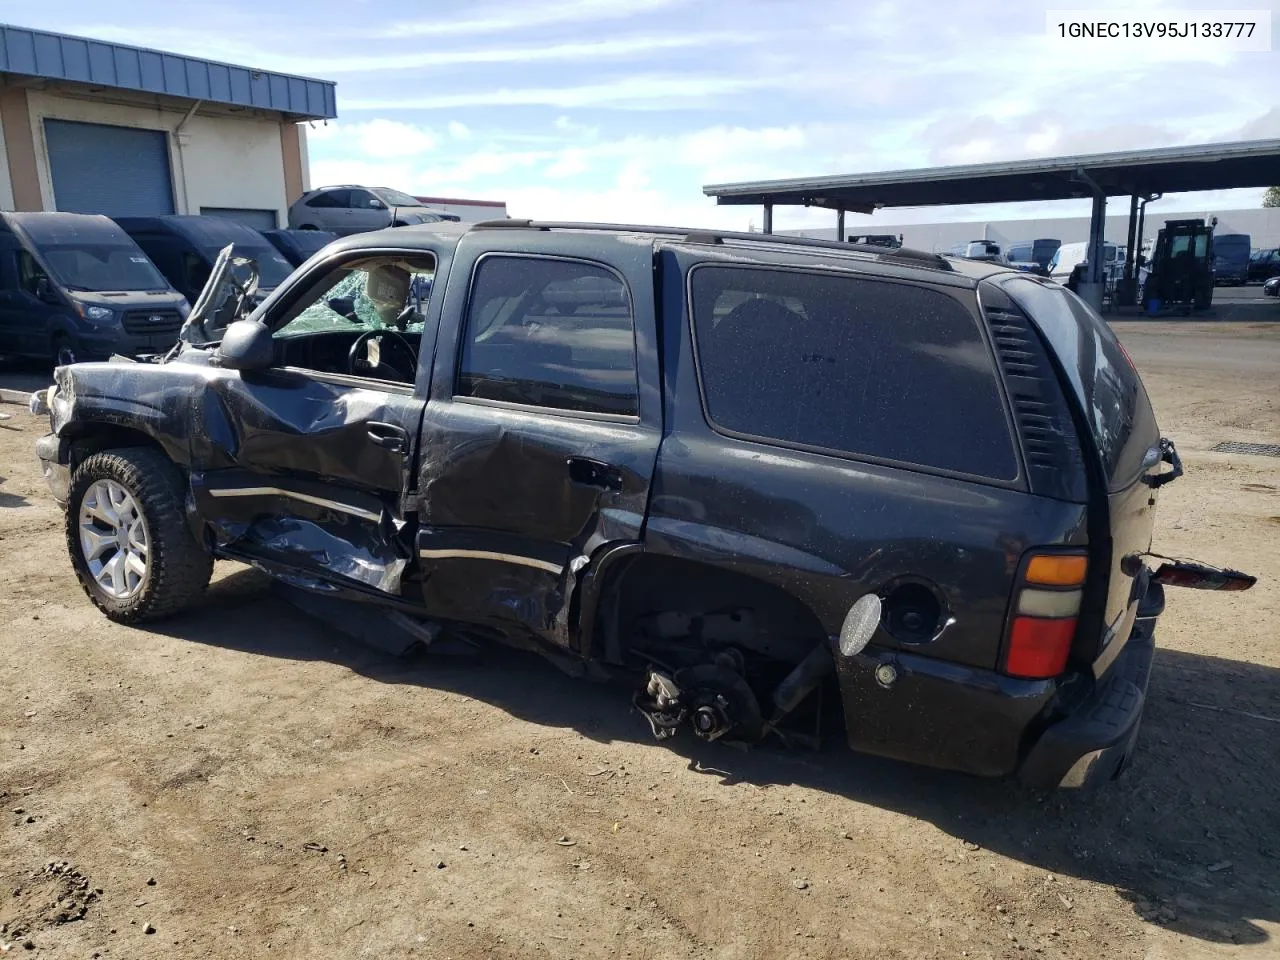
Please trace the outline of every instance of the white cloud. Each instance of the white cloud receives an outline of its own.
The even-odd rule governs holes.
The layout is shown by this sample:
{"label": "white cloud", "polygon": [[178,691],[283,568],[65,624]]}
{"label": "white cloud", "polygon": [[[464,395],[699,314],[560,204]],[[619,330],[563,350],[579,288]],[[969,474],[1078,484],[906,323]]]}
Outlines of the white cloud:
{"label": "white cloud", "polygon": [[332,148],[366,157],[411,157],[434,151],[437,141],[430,129],[384,118],[378,118],[369,121],[356,123],[336,122],[310,128],[308,132],[308,144],[316,144],[325,152],[335,152]]}
{"label": "white cloud", "polygon": [[507,33],[550,25],[592,22],[627,18],[678,4],[685,0],[574,0],[560,0],[556,3],[536,4],[528,0],[492,8],[487,11],[469,8],[470,17],[463,19],[434,18],[396,23],[376,31],[375,35],[391,39],[416,36],[451,36],[472,34]]}
{"label": "white cloud", "polygon": [[471,139],[471,129],[459,121],[454,120],[449,122],[448,127],[448,132],[453,139],[463,141],[467,141]]}
{"label": "white cloud", "polygon": [[649,187],[651,182],[645,161],[638,159],[633,159],[625,162],[615,178],[615,185],[618,190],[635,194],[639,194],[643,192]]}
{"label": "white cloud", "polygon": [[[396,53],[385,52],[324,58],[323,69],[326,74],[367,73],[432,69],[473,64],[504,64],[634,58],[638,55],[703,47],[709,44],[745,44],[758,40],[759,36],[721,32],[707,34],[683,32],[671,35],[628,36],[599,40],[566,42],[533,46],[504,46],[470,49],[430,49]],[[304,66],[296,61],[285,58],[285,65]],[[315,61],[309,58],[304,65],[309,68]]]}
{"label": "white cloud", "polygon": [[550,178],[556,179],[579,176],[588,172],[590,166],[587,160],[587,152],[581,148],[572,147],[562,151],[558,158],[545,168],[544,175]]}
{"label": "white cloud", "polygon": [[775,85],[780,81],[764,77],[697,75],[634,75],[581,85],[554,88],[512,87],[446,92],[403,98],[339,99],[341,109],[352,111],[434,110],[489,106],[549,106],[561,108],[605,108],[643,110],[682,110],[703,108],[714,98]]}

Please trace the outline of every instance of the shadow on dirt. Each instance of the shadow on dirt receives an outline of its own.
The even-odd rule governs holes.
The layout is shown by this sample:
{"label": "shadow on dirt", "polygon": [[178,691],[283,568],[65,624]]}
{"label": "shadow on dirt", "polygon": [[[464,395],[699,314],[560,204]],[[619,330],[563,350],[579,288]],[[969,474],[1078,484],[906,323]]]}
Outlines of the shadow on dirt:
{"label": "shadow on dirt", "polygon": [[[23,495],[8,493],[0,489],[0,508],[11,508],[24,507],[29,505],[29,501]],[[5,478],[0,475],[0,485],[3,485]]]}
{"label": "shadow on dirt", "polygon": [[[818,753],[786,753],[774,747],[744,752],[681,737],[669,748],[726,782],[803,785],[929,821],[953,836],[1045,871],[1115,886],[1143,919],[1190,937],[1218,943],[1261,944],[1270,938],[1253,920],[1280,923],[1280,809],[1276,776],[1280,766],[1280,723],[1274,722],[1280,670],[1224,659],[1158,649],[1138,751],[1123,777],[1092,795],[1037,795],[1009,782],[989,781],[850,753],[834,741]],[[277,658],[333,661],[375,681],[450,691],[484,701],[528,722],[575,730],[597,742],[650,742],[647,723],[629,706],[630,689],[571,679],[535,655],[499,649],[479,667],[426,656],[397,660],[318,625],[272,595],[266,577],[248,570],[227,576],[212,587],[202,609],[154,628],[190,641]]]}

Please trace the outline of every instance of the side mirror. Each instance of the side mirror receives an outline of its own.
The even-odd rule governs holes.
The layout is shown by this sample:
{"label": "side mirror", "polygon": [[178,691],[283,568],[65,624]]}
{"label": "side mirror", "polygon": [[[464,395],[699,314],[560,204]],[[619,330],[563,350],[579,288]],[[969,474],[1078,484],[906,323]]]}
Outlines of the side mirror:
{"label": "side mirror", "polygon": [[215,355],[222,367],[243,371],[251,371],[267,369],[274,364],[274,345],[270,330],[259,321],[239,320],[228,325]]}
{"label": "side mirror", "polygon": [[370,198],[368,202],[368,206],[374,209],[386,209],[386,205],[380,200],[376,198]]}
{"label": "side mirror", "polygon": [[41,276],[37,279],[36,284],[35,294],[38,299],[44,302],[51,303],[56,303],[57,299],[52,286],[51,282],[48,277]]}

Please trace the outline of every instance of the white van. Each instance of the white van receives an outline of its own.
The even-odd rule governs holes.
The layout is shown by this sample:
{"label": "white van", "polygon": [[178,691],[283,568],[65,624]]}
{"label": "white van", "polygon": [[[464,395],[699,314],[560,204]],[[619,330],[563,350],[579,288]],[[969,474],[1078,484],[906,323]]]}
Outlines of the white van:
{"label": "white van", "polygon": [[[1051,278],[1058,283],[1066,284],[1076,266],[1087,262],[1089,245],[1086,241],[1062,244],[1051,260],[1049,268]],[[1104,241],[1103,248],[1104,280],[1109,290],[1123,275],[1127,247]]]}

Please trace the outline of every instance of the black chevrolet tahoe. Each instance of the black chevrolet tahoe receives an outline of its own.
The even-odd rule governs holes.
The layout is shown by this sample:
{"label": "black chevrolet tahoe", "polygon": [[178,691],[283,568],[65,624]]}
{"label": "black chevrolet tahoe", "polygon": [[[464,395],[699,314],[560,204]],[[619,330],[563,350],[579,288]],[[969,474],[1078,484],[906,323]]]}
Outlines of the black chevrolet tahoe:
{"label": "black chevrolet tahoe", "polygon": [[1048,281],[997,266],[914,251],[756,235],[507,220],[476,225],[433,224],[360,235],[333,243],[226,330],[203,327],[208,288],[175,350],[156,362],[66,365],[31,405],[53,422],[37,449],[55,497],[65,504],[70,560],[90,599],[110,618],[128,624],[174,614],[200,597],[216,557],[250,562],[299,590],[466,636],[535,649],[586,674],[635,677],[635,701],[660,739],[682,729],[710,740],[813,739],[823,697],[836,697],[853,749],[987,776],[1017,775],[1039,787],[1094,785],[1117,774],[1134,745],[1150,671],[1164,582],[1243,589],[1251,578],[1184,564],[1148,564],[1157,488],[1182,472],[1175,447],[1161,436],[1138,374],[1108,326],[1073,294]]}

